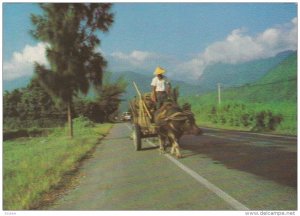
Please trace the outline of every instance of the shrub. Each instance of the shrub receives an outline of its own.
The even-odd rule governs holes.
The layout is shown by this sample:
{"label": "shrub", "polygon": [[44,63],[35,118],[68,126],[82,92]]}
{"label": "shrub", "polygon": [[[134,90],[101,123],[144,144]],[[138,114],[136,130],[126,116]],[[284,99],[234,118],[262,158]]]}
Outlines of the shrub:
{"label": "shrub", "polygon": [[231,103],[229,104],[224,104],[217,107],[213,105],[210,107],[208,116],[211,122],[215,124],[227,125],[237,127],[245,127],[250,128],[254,131],[272,131],[276,129],[280,123],[284,120],[281,114],[274,115],[272,111],[259,110],[255,111],[253,107],[249,108],[245,104],[241,103]]}
{"label": "shrub", "polygon": [[258,113],[257,113],[255,117],[255,124],[252,130],[257,131],[270,131],[275,130],[278,125],[280,124],[283,119],[282,115],[281,114],[277,115],[275,115],[270,111],[262,111]]}
{"label": "shrub", "polygon": [[74,127],[80,128],[93,127],[95,126],[95,123],[93,122],[88,118],[84,116],[80,116],[74,119],[73,120]]}
{"label": "shrub", "polygon": [[36,128],[28,128],[30,129],[26,129],[8,130],[3,132],[3,140],[9,140],[24,137],[33,137],[44,136],[48,136],[52,131],[52,129],[44,128],[40,129]]}

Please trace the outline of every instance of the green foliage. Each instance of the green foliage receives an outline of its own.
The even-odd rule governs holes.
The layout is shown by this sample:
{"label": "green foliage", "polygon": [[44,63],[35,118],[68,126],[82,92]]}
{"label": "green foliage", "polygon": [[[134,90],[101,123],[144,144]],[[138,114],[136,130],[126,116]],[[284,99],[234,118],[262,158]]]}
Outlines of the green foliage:
{"label": "green foliage", "polygon": [[97,96],[96,100],[102,109],[104,114],[106,118],[105,120],[112,120],[115,115],[117,115],[116,112],[118,112],[119,106],[122,101],[122,97],[125,92],[127,87],[127,83],[122,75],[116,81],[112,81],[110,76],[112,75],[109,73],[107,74],[104,75],[107,76],[103,85],[101,91],[97,92]]}
{"label": "green foliage", "polygon": [[209,115],[208,113],[208,118],[212,123],[231,126],[234,127],[240,127],[247,128],[254,131],[272,131],[276,130],[276,129],[283,119],[282,114],[275,114],[269,110],[261,110],[257,111],[249,104],[241,103],[237,103],[231,102],[233,103],[227,103],[220,106],[212,106]]}
{"label": "green foliage", "polygon": [[55,128],[52,133],[45,137],[26,138],[14,140],[10,140],[3,142],[3,208],[6,210],[24,210],[34,208],[38,206],[43,193],[48,192],[62,180],[65,173],[75,168],[77,163],[96,145],[101,137],[111,128],[111,124],[94,125],[96,126],[91,128],[91,122],[83,117],[74,120],[74,129],[76,134],[72,140],[66,136],[65,128]]}
{"label": "green foliage", "polygon": [[281,114],[277,115],[275,115],[270,111],[262,111],[258,113],[257,113],[255,117],[256,123],[253,129],[253,130],[258,131],[266,130],[269,131],[274,131],[279,124],[281,123],[282,119],[283,119]]}
{"label": "green foliage", "polygon": [[80,99],[81,100],[76,100],[74,104],[75,112],[76,115],[79,115],[84,116],[91,120],[95,122],[100,122],[100,123],[104,122],[105,118],[104,117],[104,113],[101,106],[95,101]]}
{"label": "green foliage", "polygon": [[[25,88],[15,90],[11,92],[5,92],[3,99],[4,125],[4,130],[22,129],[27,128],[38,127],[47,128],[51,127],[64,126],[66,122],[66,115],[67,111],[65,106],[58,101],[54,102],[52,97],[44,90],[36,79],[33,79],[29,85]],[[111,118],[118,109],[120,104],[122,95],[124,92],[127,84],[121,76],[117,80],[111,81],[107,78],[106,78],[102,89],[97,91],[99,97],[92,99],[88,99],[83,97],[79,98],[75,98],[72,113],[73,111],[75,117],[79,116],[83,116],[89,119],[90,121],[103,123],[103,122],[111,120]]]}
{"label": "green foliage", "polygon": [[94,127],[95,125],[95,123],[91,121],[91,120],[86,117],[82,116],[78,116],[80,117],[75,118],[73,122],[74,124],[74,128],[85,128]]}
{"label": "green foliage", "polygon": [[22,137],[32,137],[43,136],[47,136],[52,130],[49,128],[42,128],[44,129],[38,128],[30,128],[28,129],[21,129],[6,131],[3,132],[3,140],[6,141],[4,140],[14,139]]}
{"label": "green foliage", "polygon": [[77,98],[74,102],[74,108],[76,116],[82,115],[95,122],[101,122],[112,121],[113,117],[117,114],[120,104],[122,101],[122,97],[125,92],[127,86],[127,82],[125,81],[123,76],[120,76],[114,79],[112,79],[110,71],[104,74],[104,81],[103,86],[99,89],[94,89],[95,96],[91,98]]}
{"label": "green foliage", "polygon": [[25,88],[21,89],[17,89],[11,92],[5,92],[3,99],[3,110],[4,130],[37,127],[42,127],[61,126],[65,124],[66,118],[66,108],[63,106],[56,106],[49,94],[41,87],[37,80],[33,79],[29,85]]}

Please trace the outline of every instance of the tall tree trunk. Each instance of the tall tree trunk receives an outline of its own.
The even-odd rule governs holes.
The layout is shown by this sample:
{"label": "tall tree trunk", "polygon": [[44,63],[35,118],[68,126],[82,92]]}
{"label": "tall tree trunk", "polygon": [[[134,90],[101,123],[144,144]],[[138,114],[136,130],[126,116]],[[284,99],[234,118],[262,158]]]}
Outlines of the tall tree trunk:
{"label": "tall tree trunk", "polygon": [[70,138],[73,138],[73,126],[72,117],[71,108],[72,102],[70,101],[67,106],[68,106],[68,113],[67,111],[68,119],[68,129],[69,129],[68,131]]}

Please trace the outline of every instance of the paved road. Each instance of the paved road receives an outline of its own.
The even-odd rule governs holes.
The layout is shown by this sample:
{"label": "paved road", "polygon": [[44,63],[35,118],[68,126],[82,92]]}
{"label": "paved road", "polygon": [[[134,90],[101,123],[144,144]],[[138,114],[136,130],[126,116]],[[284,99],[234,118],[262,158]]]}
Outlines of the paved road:
{"label": "paved road", "polygon": [[184,158],[178,160],[168,155],[159,155],[154,140],[143,140],[143,151],[136,152],[130,139],[130,124],[115,124],[108,136],[99,144],[92,158],[88,159],[80,169],[81,174],[79,185],[49,207],[50,210],[248,210],[292,210],[297,209],[297,139],[292,137],[271,136],[220,130],[204,129],[204,135],[198,136],[184,136],[180,142]]}

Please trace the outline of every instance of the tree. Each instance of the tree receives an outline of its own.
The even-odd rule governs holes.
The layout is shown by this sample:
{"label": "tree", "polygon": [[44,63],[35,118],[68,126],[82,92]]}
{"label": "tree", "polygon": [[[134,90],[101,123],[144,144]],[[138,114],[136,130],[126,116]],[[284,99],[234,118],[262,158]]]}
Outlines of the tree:
{"label": "tree", "polygon": [[123,93],[125,92],[127,86],[127,82],[125,80],[123,76],[120,76],[112,79],[111,72],[106,72],[103,79],[103,84],[100,90],[95,88],[95,98],[90,99],[84,98],[77,98],[74,101],[75,114],[79,116],[81,115],[86,117],[95,122],[101,122],[108,121],[112,120],[113,115],[118,111],[120,103],[122,100]]}
{"label": "tree", "polygon": [[104,114],[102,108],[97,101],[94,100],[96,99],[85,99],[79,98],[81,99],[76,99],[74,102],[75,114],[78,116],[82,116],[86,117],[90,120],[94,122],[98,122],[103,123],[104,121]]}
{"label": "tree", "polygon": [[105,79],[101,91],[98,91],[98,95],[97,100],[104,114],[105,118],[104,120],[111,120],[112,115],[118,111],[119,107],[120,104],[122,100],[121,98],[123,94],[126,90],[127,85],[128,85],[124,78],[125,77],[120,76],[117,80],[113,81],[111,79],[111,75],[110,73],[106,73]]}
{"label": "tree", "polygon": [[28,86],[20,89],[16,89],[11,92],[5,92],[3,99],[3,123],[5,128],[15,129],[33,127],[42,127],[57,126],[61,126],[66,119],[65,117],[67,113],[65,108],[56,106],[54,102],[48,93],[41,87],[37,79],[32,79]]}
{"label": "tree", "polygon": [[6,91],[4,94],[3,99],[3,117],[5,118],[14,117],[19,115],[18,111],[18,107],[21,102],[22,94],[22,92],[18,89],[16,89],[11,92]]}
{"label": "tree", "polygon": [[41,84],[53,98],[57,98],[62,102],[67,105],[68,115],[69,135],[73,138],[72,117],[72,109],[73,97],[80,93],[87,94],[91,83],[97,88],[101,86],[103,71],[107,64],[104,58],[94,49],[101,43],[96,34],[98,31],[107,32],[113,21],[113,14],[110,12],[112,4],[96,3],[46,3],[39,5],[43,11],[43,15],[31,15],[31,20],[35,28],[31,32],[33,37],[47,44],[46,55],[49,65],[47,66],[35,63],[35,73],[38,79]]}

